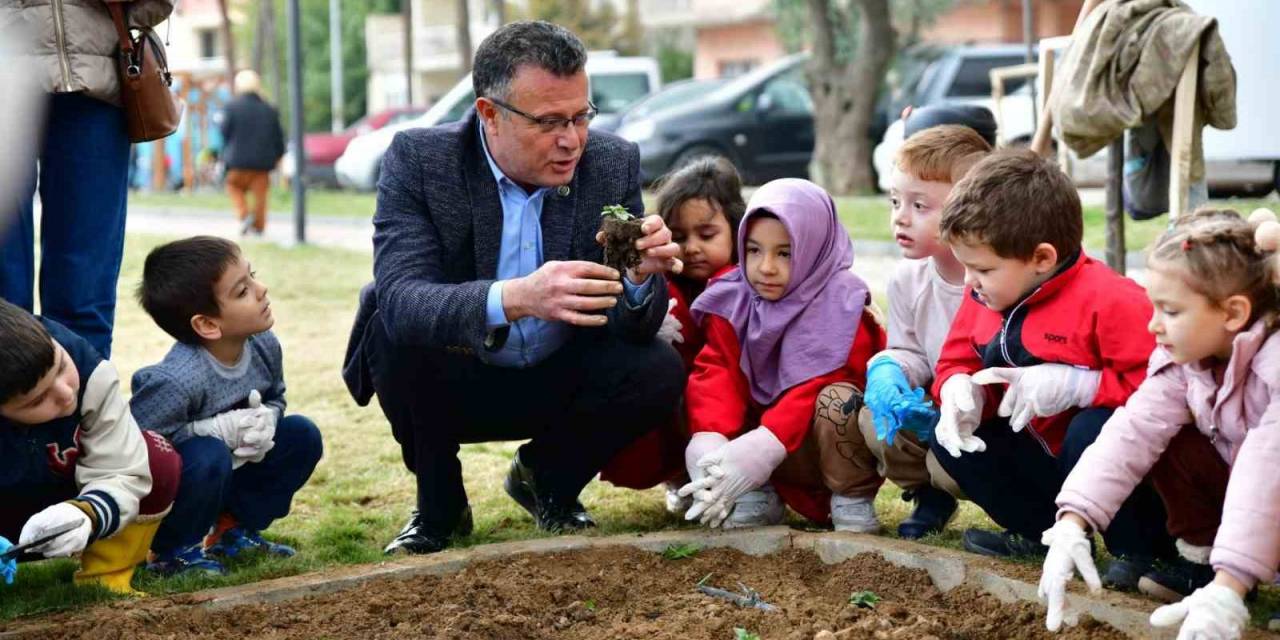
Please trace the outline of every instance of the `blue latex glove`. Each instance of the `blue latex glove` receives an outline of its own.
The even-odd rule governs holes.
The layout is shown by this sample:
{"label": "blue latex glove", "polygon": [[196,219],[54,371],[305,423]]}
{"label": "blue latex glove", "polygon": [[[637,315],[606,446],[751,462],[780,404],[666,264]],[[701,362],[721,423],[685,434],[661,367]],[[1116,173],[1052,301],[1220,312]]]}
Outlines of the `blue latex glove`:
{"label": "blue latex glove", "polygon": [[[6,584],[13,584],[17,569],[17,561],[14,559],[4,562],[0,562],[0,575]],[[13,545],[10,541],[2,536],[0,536],[0,554],[9,550]]]}
{"label": "blue latex glove", "polygon": [[932,439],[934,429],[941,415],[932,402],[924,399],[924,389],[916,388],[904,397],[904,400],[895,406],[895,411],[902,428],[914,432],[922,442],[927,443]]}
{"label": "blue latex glove", "polygon": [[911,387],[901,366],[890,357],[881,357],[873,360],[867,371],[867,382],[864,403],[871,410],[875,424],[877,439],[893,445],[895,433],[902,427],[900,412],[897,408],[911,391]]}

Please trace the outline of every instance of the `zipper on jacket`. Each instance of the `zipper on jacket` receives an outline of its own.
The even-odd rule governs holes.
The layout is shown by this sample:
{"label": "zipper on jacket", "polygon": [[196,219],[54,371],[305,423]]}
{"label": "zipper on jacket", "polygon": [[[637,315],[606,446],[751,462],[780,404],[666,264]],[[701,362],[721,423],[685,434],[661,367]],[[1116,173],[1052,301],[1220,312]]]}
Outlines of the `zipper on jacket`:
{"label": "zipper on jacket", "polygon": [[72,90],[70,83],[70,69],[66,42],[62,0],[52,0],[52,6],[59,63],[62,74],[62,92],[68,92]]}
{"label": "zipper on jacket", "polygon": [[1013,362],[1010,354],[1007,348],[1007,335],[1013,319],[1017,313],[1039,290],[1038,288],[1027,296],[1012,309],[1002,325],[1000,335],[1000,345],[1001,355],[1009,366],[1014,367],[1020,366]]}

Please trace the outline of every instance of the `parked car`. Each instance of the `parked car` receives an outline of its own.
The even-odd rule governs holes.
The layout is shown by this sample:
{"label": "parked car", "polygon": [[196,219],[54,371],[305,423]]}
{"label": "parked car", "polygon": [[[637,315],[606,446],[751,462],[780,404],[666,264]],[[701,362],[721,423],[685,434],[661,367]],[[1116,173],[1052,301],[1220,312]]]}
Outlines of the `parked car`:
{"label": "parked car", "polygon": [[[760,183],[779,177],[807,177],[814,146],[813,103],[809,91],[805,67],[810,54],[799,52],[730,80],[722,80],[712,85],[694,85],[674,96],[661,108],[644,112],[640,102],[619,126],[617,134],[640,145],[642,171],[646,181],[652,181],[704,154],[722,156],[733,162],[748,183]],[[896,56],[875,111],[869,131],[870,140],[879,140],[894,111],[895,99],[902,94],[902,86],[914,86],[926,61],[936,54],[933,47],[912,47]]]}
{"label": "parked car", "polygon": [[[375,189],[382,159],[396,133],[411,128],[436,126],[461,119],[476,101],[469,73],[418,118],[387,127],[352,140],[335,165],[338,182],[343,187],[366,191]],[[589,52],[586,66],[592,102],[604,115],[615,114],[661,87],[660,71],[656,60],[650,57],[621,57],[612,52]]]}
{"label": "parked car", "polygon": [[[334,165],[352,140],[361,135],[367,134],[385,127],[414,119],[426,112],[424,107],[397,107],[367,115],[338,133],[309,133],[304,135],[304,147],[306,151],[306,165],[303,177],[310,183],[332,186],[338,186]],[[292,142],[281,164],[283,174],[287,179],[292,177],[294,163]]]}
{"label": "parked car", "polygon": [[592,129],[615,132],[626,123],[647,117],[652,114],[670,107],[678,106],[699,95],[703,95],[724,84],[727,79],[711,79],[705,80],[688,79],[666,84],[662,89],[635,102],[616,114],[602,114],[592,121]]}
{"label": "parked car", "polygon": [[813,105],[807,86],[804,67],[808,54],[795,54],[754,70],[703,92],[695,92],[684,105],[670,107],[629,121],[619,128],[618,135],[639,145],[643,178],[650,182],[698,157],[710,155],[723,156],[732,161],[748,182],[759,183],[776,177],[805,175],[814,144]]}

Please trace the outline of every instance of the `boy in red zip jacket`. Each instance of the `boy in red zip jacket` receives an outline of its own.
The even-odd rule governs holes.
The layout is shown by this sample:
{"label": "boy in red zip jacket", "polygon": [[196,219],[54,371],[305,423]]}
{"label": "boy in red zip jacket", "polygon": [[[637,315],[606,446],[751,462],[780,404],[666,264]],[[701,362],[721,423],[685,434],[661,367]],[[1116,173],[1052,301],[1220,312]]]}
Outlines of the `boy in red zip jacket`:
{"label": "boy in red zip jacket", "polygon": [[[962,539],[967,550],[993,556],[1043,555],[1039,537],[1055,520],[1057,493],[1066,476],[1116,407],[1122,406],[1143,380],[1154,341],[1144,327],[1153,310],[1141,287],[1081,252],[1083,222],[1080,201],[1072,183],[1054,164],[1026,150],[1000,150],[977,164],[955,188],[941,218],[941,235],[966,269],[966,294],[939,357],[933,391],[940,400],[941,415],[932,447],[940,462],[966,495],[1007,531],[998,534],[970,528]],[[1148,487],[1127,501],[1104,537],[1116,557],[1105,581],[1116,588],[1132,588],[1154,559],[1172,554],[1162,504]]]}

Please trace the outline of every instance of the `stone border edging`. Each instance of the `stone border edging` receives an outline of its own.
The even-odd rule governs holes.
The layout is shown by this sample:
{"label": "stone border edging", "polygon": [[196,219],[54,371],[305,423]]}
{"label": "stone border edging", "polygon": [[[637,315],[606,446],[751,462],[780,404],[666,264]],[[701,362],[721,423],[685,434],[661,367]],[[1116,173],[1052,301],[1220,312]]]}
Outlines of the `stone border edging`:
{"label": "stone border edging", "polygon": [[[968,554],[885,537],[836,532],[802,532],[779,526],[748,530],[718,532],[687,530],[596,537],[568,536],[499,543],[399,559],[374,565],[359,565],[229,587],[156,598],[155,603],[188,603],[217,611],[241,605],[281,602],[357,588],[363,584],[378,579],[405,579],[427,575],[441,575],[457,572],[471,563],[525,553],[547,553],[624,546],[660,553],[669,545],[694,543],[706,548],[731,547],[750,555],[765,555],[792,548],[812,551],[828,565],[871,552],[898,566],[924,570],[943,592],[965,584],[989,593],[1005,602],[1037,601],[1036,586],[970,565]],[[1147,612],[1112,602],[1129,599],[1114,593],[1104,598],[1070,593],[1068,619],[1075,620],[1070,611],[1088,614],[1135,638],[1173,638],[1174,632],[1161,633],[1147,624]],[[33,635],[55,624],[36,624],[0,632],[0,640]],[[1133,605],[1152,605],[1135,599]]]}

